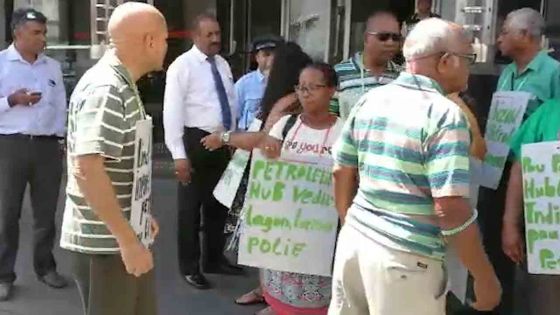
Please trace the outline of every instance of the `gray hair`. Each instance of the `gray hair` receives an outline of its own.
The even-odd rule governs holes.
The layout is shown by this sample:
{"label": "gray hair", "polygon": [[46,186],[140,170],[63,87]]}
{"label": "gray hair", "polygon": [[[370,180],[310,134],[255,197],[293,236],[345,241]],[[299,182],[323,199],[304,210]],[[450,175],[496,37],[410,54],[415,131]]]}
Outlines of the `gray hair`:
{"label": "gray hair", "polygon": [[437,18],[429,18],[419,22],[407,36],[403,48],[403,54],[407,62],[418,58],[441,52],[445,52],[447,51],[460,40],[468,40],[468,37],[465,31],[459,26],[453,23]]}
{"label": "gray hair", "polygon": [[531,8],[523,8],[511,12],[507,15],[506,22],[508,27],[512,30],[519,31],[517,32],[525,31],[532,37],[537,38],[543,35],[545,27],[545,21],[542,15],[537,11]]}

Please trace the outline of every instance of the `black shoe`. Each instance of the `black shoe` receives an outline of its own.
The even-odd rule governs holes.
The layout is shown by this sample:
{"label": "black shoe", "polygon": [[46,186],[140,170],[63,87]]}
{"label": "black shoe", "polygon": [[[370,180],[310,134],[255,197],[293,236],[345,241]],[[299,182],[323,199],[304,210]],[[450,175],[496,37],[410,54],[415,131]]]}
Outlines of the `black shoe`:
{"label": "black shoe", "polygon": [[47,285],[52,288],[59,289],[66,287],[68,283],[62,276],[55,271],[49,271],[51,272],[47,272],[45,275],[37,277],[39,280]]}
{"label": "black shoe", "polygon": [[243,275],[244,271],[241,267],[232,265],[228,263],[221,263],[223,264],[216,265],[212,265],[205,267],[203,271],[206,273],[211,274],[235,275]]}
{"label": "black shoe", "polygon": [[201,290],[205,290],[210,288],[210,285],[207,279],[200,273],[194,273],[196,274],[189,275],[185,275],[184,278],[187,283],[197,289]]}
{"label": "black shoe", "polygon": [[13,285],[12,283],[0,283],[0,301],[6,301],[10,299],[12,291]]}

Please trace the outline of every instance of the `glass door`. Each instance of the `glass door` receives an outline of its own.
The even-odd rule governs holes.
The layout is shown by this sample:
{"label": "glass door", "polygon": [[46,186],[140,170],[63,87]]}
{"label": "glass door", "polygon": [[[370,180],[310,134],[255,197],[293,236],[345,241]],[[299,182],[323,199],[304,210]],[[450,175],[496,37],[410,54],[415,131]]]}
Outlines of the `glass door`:
{"label": "glass door", "polygon": [[283,34],[287,40],[294,41],[298,43],[303,49],[307,53],[314,59],[328,61],[330,60],[331,27],[332,23],[333,3],[337,4],[337,1],[327,0],[308,0],[304,1],[298,0],[284,0],[282,9],[283,25]]}
{"label": "glass door", "polygon": [[266,1],[258,0],[230,0],[225,2],[222,8],[218,7],[218,12],[223,11],[227,6],[227,10],[218,16],[222,26],[224,38],[224,51],[236,79],[250,70],[253,70],[256,66],[251,53],[251,43],[257,37],[269,34],[276,35],[280,35],[281,29],[282,0],[270,0]]}

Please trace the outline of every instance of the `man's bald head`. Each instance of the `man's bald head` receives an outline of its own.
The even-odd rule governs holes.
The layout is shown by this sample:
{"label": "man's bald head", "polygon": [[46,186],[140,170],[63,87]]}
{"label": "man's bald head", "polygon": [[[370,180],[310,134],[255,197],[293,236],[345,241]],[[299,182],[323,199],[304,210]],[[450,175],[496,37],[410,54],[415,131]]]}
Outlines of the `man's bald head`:
{"label": "man's bald head", "polygon": [[407,62],[433,54],[443,52],[452,51],[459,46],[470,45],[470,38],[463,28],[458,24],[447,21],[437,18],[432,18],[420,21],[408,35],[403,46],[403,54]]}
{"label": "man's bald head", "polygon": [[417,24],[406,38],[403,49],[403,53],[407,63],[407,71],[429,77],[439,83],[443,90],[449,93],[459,92],[465,89],[467,85],[470,71],[469,67],[476,57],[473,51],[470,37],[460,25],[437,18],[430,18],[422,21]]}
{"label": "man's bald head", "polygon": [[151,5],[139,2],[126,2],[115,9],[112,14],[109,21],[108,28],[110,43],[119,59],[126,65],[129,71],[136,72],[137,79],[147,73],[153,71],[161,70],[167,50],[167,35],[168,37],[166,22],[161,12]]}
{"label": "man's bald head", "polygon": [[118,45],[123,42],[140,40],[147,34],[156,33],[166,29],[166,24],[165,19],[159,10],[153,6],[145,3],[130,1],[119,6],[113,11],[108,24],[108,31],[111,44]]}

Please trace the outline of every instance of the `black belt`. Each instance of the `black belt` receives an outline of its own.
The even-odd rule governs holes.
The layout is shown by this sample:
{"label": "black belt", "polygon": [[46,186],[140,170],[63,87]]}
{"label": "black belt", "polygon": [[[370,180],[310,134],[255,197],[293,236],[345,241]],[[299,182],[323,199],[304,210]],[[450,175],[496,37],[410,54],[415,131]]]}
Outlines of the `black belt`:
{"label": "black belt", "polygon": [[39,141],[48,140],[61,140],[65,138],[53,135],[31,135],[21,134],[17,133],[19,134],[11,134],[7,135],[3,134],[0,134],[0,138],[18,140],[32,141],[35,140]]}

